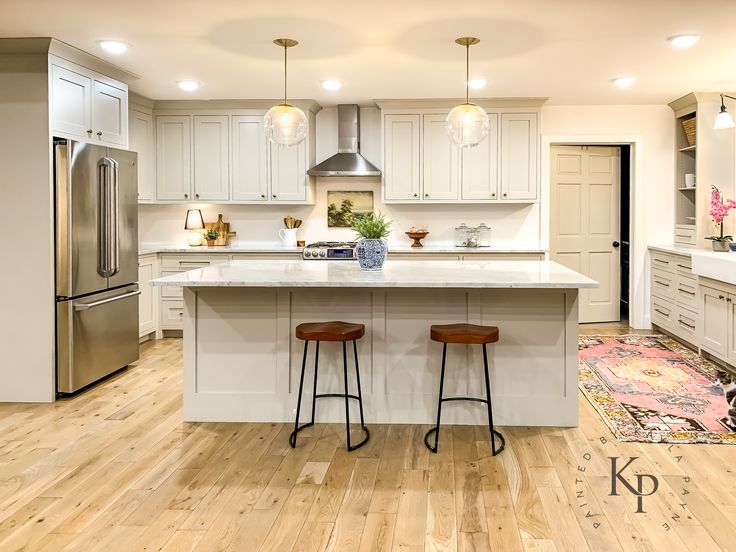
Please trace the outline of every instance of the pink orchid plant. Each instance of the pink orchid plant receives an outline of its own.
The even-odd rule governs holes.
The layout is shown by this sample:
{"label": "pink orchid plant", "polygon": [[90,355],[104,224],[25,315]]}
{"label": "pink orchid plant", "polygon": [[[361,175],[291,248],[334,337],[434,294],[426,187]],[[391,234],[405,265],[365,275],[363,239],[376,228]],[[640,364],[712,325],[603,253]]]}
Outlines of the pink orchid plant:
{"label": "pink orchid plant", "polygon": [[713,186],[712,187],[710,206],[709,213],[713,219],[720,227],[720,236],[709,236],[707,239],[720,242],[728,242],[732,241],[732,236],[724,236],[723,231],[723,221],[729,213],[730,210],[736,208],[736,202],[732,199],[725,199],[725,201],[717,187]]}

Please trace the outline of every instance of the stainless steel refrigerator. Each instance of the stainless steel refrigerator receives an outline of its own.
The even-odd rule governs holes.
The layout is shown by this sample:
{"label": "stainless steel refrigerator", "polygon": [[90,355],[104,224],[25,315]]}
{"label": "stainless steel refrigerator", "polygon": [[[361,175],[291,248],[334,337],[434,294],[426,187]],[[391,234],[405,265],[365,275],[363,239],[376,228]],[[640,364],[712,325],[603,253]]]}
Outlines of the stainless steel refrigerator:
{"label": "stainless steel refrigerator", "polygon": [[69,140],[56,139],[54,143],[56,220],[56,277],[57,393],[71,393],[137,360],[138,356],[138,316],[137,207],[137,153]]}

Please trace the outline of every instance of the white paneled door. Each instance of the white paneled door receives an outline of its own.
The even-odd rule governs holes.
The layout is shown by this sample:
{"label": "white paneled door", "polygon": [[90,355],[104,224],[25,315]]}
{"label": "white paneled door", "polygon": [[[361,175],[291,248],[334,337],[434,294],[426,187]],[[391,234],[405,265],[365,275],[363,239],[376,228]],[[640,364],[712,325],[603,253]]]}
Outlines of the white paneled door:
{"label": "white paneled door", "polygon": [[551,259],[599,282],[600,288],[581,290],[579,303],[580,307],[579,319],[581,323],[616,321],[620,319],[620,198],[620,148],[597,146],[552,146],[551,151],[550,229],[550,243]]}

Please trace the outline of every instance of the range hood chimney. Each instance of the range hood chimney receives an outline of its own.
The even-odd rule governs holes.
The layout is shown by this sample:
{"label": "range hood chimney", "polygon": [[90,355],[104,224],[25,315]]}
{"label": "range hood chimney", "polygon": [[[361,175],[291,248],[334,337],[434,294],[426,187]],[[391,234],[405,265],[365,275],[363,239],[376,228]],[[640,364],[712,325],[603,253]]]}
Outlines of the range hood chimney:
{"label": "range hood chimney", "polygon": [[348,176],[380,176],[382,172],[360,154],[360,125],[359,106],[352,104],[338,105],[338,153],[332,156],[308,170],[308,175],[321,177]]}

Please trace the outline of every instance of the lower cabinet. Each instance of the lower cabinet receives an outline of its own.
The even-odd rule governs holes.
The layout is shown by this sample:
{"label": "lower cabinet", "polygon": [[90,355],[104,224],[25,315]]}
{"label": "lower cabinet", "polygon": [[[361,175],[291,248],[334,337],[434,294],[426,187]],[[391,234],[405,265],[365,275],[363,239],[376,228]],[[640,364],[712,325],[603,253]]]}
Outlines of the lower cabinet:
{"label": "lower cabinet", "polygon": [[138,266],[138,276],[139,288],[141,293],[139,297],[139,338],[147,335],[157,330],[158,303],[158,290],[150,285],[150,281],[158,276],[158,263],[156,254],[143,255],[139,257]]}
{"label": "lower cabinet", "polygon": [[694,346],[698,346],[700,321],[697,293],[698,286],[696,277],[691,270],[691,264],[689,256],[651,252],[650,289],[651,294],[650,313],[652,324]]}
{"label": "lower cabinet", "polygon": [[715,283],[709,284],[701,282],[699,295],[701,308],[701,316],[700,347],[719,358],[732,364],[736,364],[736,310],[733,306],[736,302],[736,288],[723,284]]}

